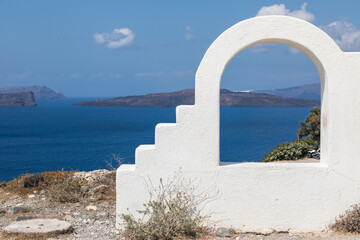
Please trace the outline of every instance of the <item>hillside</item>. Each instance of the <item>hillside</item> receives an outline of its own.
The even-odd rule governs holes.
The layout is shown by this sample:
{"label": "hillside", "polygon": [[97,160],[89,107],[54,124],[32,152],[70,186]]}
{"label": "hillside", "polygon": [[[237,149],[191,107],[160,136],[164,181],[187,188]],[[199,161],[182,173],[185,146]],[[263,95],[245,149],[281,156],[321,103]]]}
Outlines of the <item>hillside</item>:
{"label": "hillside", "polygon": [[7,93],[26,92],[33,92],[36,100],[42,100],[57,99],[61,99],[66,97],[61,93],[57,91],[55,91],[45,86],[38,86],[32,85],[34,86],[20,86],[14,87],[0,88],[0,93]]}
{"label": "hillside", "polygon": [[[159,93],[136,96],[119,97],[103,100],[98,100],[75,103],[74,105],[87,106],[106,106],[129,107],[174,107],[180,105],[194,105],[194,89],[188,89],[184,90],[167,93]],[[306,107],[317,106],[321,103],[317,100],[301,99],[294,99],[265,94],[238,92],[234,92],[226,89],[222,89],[220,102],[221,106],[236,107]]]}
{"label": "hillside", "polygon": [[249,92],[254,93],[262,93],[274,95],[284,97],[291,98],[295,98],[300,99],[298,98],[307,99],[313,99],[320,100],[321,98],[321,87],[320,83],[316,83],[314,84],[310,84],[301,86],[286,88],[281,89],[265,90],[254,90]]}
{"label": "hillside", "polygon": [[31,92],[21,92],[17,93],[0,93],[0,107],[16,107],[31,106],[35,106],[37,105],[34,98],[34,94]]}

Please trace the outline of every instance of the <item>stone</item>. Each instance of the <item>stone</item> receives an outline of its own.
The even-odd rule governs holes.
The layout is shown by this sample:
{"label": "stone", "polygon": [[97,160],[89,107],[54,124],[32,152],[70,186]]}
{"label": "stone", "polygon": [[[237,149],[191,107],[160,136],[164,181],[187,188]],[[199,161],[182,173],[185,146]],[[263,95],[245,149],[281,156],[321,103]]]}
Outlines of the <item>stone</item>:
{"label": "stone", "polygon": [[90,205],[85,208],[87,211],[96,211],[97,209],[97,207],[93,205]]}
{"label": "stone", "polygon": [[32,194],[27,196],[29,197],[27,198],[32,199],[36,197],[36,196]]}
{"label": "stone", "polygon": [[84,193],[88,192],[89,190],[89,186],[82,186],[80,189],[81,192]]}
{"label": "stone", "polygon": [[75,218],[69,215],[66,215],[64,218],[66,221],[71,222],[75,221]]}
{"label": "stone", "polygon": [[16,219],[16,221],[21,221],[26,220],[33,219],[36,217],[29,215],[25,216],[18,216]]}
{"label": "stone", "polygon": [[76,179],[86,180],[89,184],[102,180],[103,180],[105,176],[111,173],[111,171],[104,169],[98,169],[100,170],[96,170],[89,172],[76,172],[73,177]]}
{"label": "stone", "polygon": [[71,224],[65,221],[63,221],[56,219],[30,219],[32,220],[27,220],[15,222],[12,223],[8,226],[4,228],[4,231],[9,234],[23,233],[24,234],[51,234],[49,233],[55,234],[68,233],[72,231],[73,229]]}
{"label": "stone", "polygon": [[229,228],[225,228],[221,227],[222,228],[218,228],[216,231],[216,236],[221,237],[231,238],[232,236],[232,232]]}
{"label": "stone", "polygon": [[109,213],[107,212],[100,212],[100,214],[99,212],[97,216],[99,217],[108,218],[109,217]]}
{"label": "stone", "polygon": [[26,207],[22,206],[12,206],[14,207],[10,207],[8,210],[8,214],[16,214],[20,212],[26,212],[27,208],[26,210]]}
{"label": "stone", "polygon": [[94,193],[97,194],[102,194],[106,195],[111,193],[111,189],[107,186],[105,185],[101,185],[95,188],[94,189]]}

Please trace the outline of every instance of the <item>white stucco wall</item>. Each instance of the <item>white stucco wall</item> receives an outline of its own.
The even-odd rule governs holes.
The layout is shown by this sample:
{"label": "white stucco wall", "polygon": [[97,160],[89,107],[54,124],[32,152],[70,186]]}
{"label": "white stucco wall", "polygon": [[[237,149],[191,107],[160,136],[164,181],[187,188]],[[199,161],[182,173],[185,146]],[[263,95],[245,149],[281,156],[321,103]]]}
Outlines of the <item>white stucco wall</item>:
{"label": "white stucco wall", "polygon": [[[353,204],[360,202],[360,97],[360,53],[343,52],[329,36],[314,25],[299,19],[283,16],[268,16],[249,19],[241,22],[228,29],[215,40],[205,54],[196,73],[195,106],[178,106],[176,110],[176,123],[168,124],[157,124],[155,131],[155,145],[140,145],[136,150],[135,165],[122,165],[117,171],[117,226],[121,227],[120,213],[134,212],[142,208],[142,204],[148,201],[148,189],[147,184],[150,179],[155,185],[161,178],[165,179],[181,169],[183,177],[196,180],[199,191],[205,190],[218,196],[205,207],[204,214],[211,213],[211,220],[219,226],[227,226],[248,231],[264,231],[271,230],[300,232],[307,231],[322,231],[337,216]],[[219,145],[220,111],[219,100],[221,77],[228,62],[243,49],[256,44],[270,42],[285,43],[303,52],[313,61],[319,73],[322,87],[321,144],[322,155],[320,163],[244,163],[224,164],[220,162]]]}

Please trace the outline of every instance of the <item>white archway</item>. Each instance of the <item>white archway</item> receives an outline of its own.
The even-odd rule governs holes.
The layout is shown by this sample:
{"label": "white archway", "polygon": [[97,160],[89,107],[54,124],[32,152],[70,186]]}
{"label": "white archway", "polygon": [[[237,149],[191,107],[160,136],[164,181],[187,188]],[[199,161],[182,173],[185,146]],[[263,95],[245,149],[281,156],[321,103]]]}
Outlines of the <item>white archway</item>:
{"label": "white archway", "polygon": [[[211,215],[211,219],[223,226],[230,226],[248,231],[260,231],[273,229],[280,231],[321,231],[338,215],[351,205],[360,202],[360,163],[358,159],[360,155],[360,99],[357,94],[360,90],[360,53],[344,53],[326,33],[309,23],[299,19],[282,16],[267,16],[245,20],[231,27],[217,38],[207,51],[196,73],[195,96],[195,106],[179,106],[176,110],[176,124],[157,124],[155,131],[155,145],[140,145],[136,150],[135,165],[122,165],[117,171],[117,227],[121,226],[120,214],[130,210],[135,214],[149,198],[146,179],[150,179],[155,185],[160,178],[165,179],[170,177],[181,169],[184,178],[200,180],[197,185],[198,191],[209,191],[220,195],[205,208]],[[221,76],[228,62],[240,51],[255,44],[268,42],[284,43],[294,47],[308,55],[317,68],[320,76],[322,88],[321,144],[322,154],[320,163],[273,163],[259,164],[255,163],[219,164],[219,99]]]}

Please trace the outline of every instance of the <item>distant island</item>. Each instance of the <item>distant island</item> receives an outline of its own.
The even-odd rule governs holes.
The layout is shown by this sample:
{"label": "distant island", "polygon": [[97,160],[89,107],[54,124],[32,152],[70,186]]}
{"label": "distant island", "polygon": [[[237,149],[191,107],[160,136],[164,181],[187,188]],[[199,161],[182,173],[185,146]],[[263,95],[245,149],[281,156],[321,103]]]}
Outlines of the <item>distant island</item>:
{"label": "distant island", "polygon": [[310,84],[299,86],[287,88],[278,89],[264,90],[253,90],[248,92],[255,93],[262,93],[274,95],[284,97],[290,98],[305,99],[313,99],[320,100],[321,98],[321,87],[320,83],[316,83],[314,84]]}
{"label": "distant island", "polygon": [[57,99],[61,99],[66,98],[63,94],[57,91],[51,89],[45,86],[38,86],[35,85],[31,86],[22,86],[12,87],[0,88],[0,94],[3,93],[18,93],[29,92],[33,92],[34,96],[36,100],[42,100]]}
{"label": "distant island", "polygon": [[37,105],[35,101],[34,94],[33,92],[21,92],[17,93],[0,93],[0,107],[18,107],[31,106],[35,106]]}
{"label": "distant island", "polygon": [[[180,105],[193,105],[195,93],[194,89],[188,89],[167,93],[156,93],[144,95],[120,97],[103,100],[83,101],[85,102],[74,103],[74,105],[85,106],[103,106],[126,107],[174,107]],[[236,92],[224,89],[221,89],[220,105],[230,107],[311,107],[320,105],[320,101],[312,99],[297,99],[278,96],[268,94],[247,92]]]}

